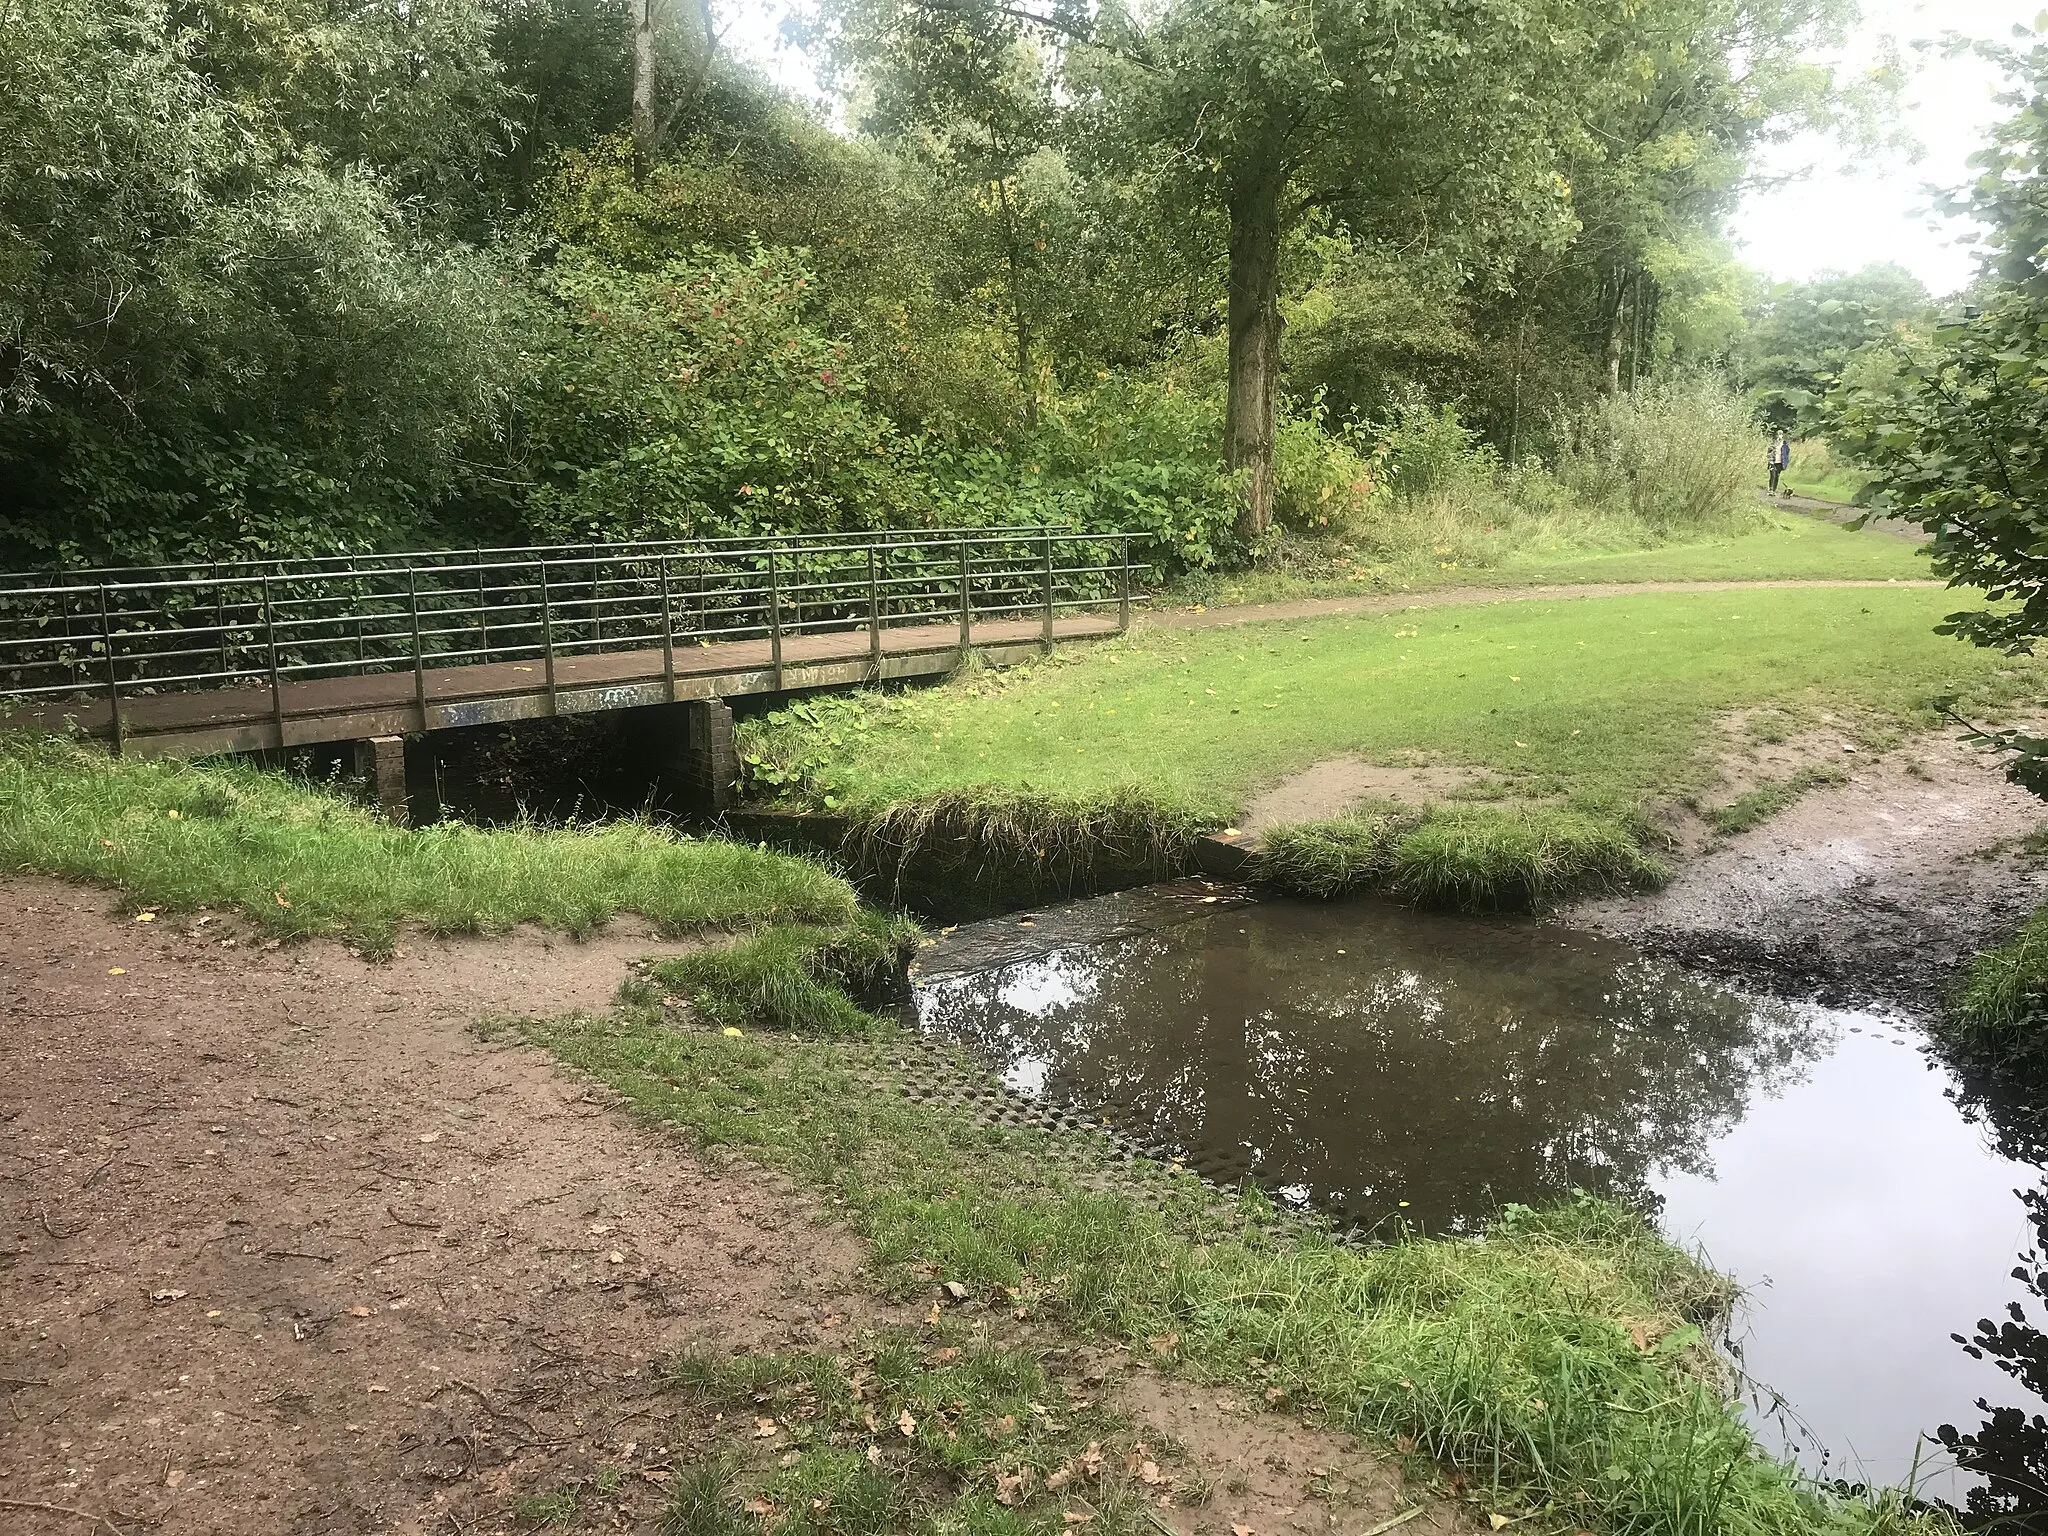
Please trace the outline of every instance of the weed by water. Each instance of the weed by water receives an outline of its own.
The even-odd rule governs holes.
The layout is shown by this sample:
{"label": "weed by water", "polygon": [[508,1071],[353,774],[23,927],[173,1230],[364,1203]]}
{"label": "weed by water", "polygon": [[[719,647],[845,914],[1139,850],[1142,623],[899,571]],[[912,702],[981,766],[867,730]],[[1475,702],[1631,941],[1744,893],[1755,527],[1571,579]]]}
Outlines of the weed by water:
{"label": "weed by water", "polygon": [[338,933],[372,949],[388,946],[399,924],[411,921],[437,933],[497,931],[528,921],[584,935],[620,912],[638,912],[669,930],[765,922],[844,923],[857,909],[852,889],[818,864],[721,840],[685,839],[641,822],[565,830],[528,826],[483,830],[452,823],[409,831],[390,826],[350,800],[254,768],[115,758],[51,738],[0,735],[0,864],[113,886],[137,903],[172,909],[208,906],[238,910],[262,929],[280,936]]}
{"label": "weed by water", "polygon": [[[1628,1212],[1588,1198],[1545,1213],[1513,1209],[1480,1241],[1414,1237],[1363,1250],[1281,1221],[1256,1193],[1226,1203],[1185,1175],[1151,1165],[1105,1186],[1054,1132],[990,1124],[902,1097],[885,1076],[892,1040],[679,1030],[651,1001],[630,999],[610,1016],[524,1021],[513,1028],[616,1089],[634,1112],[783,1169],[811,1184],[869,1238],[882,1288],[906,1297],[947,1279],[1075,1335],[1132,1345],[1202,1377],[1273,1395],[1382,1444],[1411,1443],[1453,1472],[1483,1512],[1540,1516],[1547,1527],[1647,1536],[1916,1529],[1895,1507],[1821,1492],[1761,1451],[1709,1369],[1703,1338],[1728,1301],[1726,1286]],[[758,1495],[801,1522],[817,1489],[840,1487],[866,1453],[825,1437],[778,1493],[757,1480]],[[678,1369],[699,1391],[788,1390],[816,1401],[821,1422],[831,1397],[808,1365],[788,1368],[781,1387],[700,1361]],[[951,1482],[961,1529],[1016,1512],[980,1495],[971,1469]],[[943,1527],[885,1502],[918,1485],[894,1481],[874,1497],[913,1530]],[[933,1401],[976,1400],[950,1385]]]}
{"label": "weed by water", "polygon": [[1970,963],[1946,1013],[1934,1024],[1934,1033],[1971,1060],[1989,1066],[2039,1070],[2048,1067],[2048,906],[2035,911],[2009,943],[1978,954]]}
{"label": "weed by water", "polygon": [[804,925],[777,925],[728,945],[695,952],[654,966],[654,980],[690,992],[698,1015],[715,1026],[800,1031],[816,1034],[869,1034],[877,1023],[854,999],[877,1001],[900,984],[919,937],[915,924],[886,912],[863,911],[851,922],[834,930]]}
{"label": "weed by water", "polygon": [[1326,822],[1275,828],[1262,837],[1258,863],[1260,874],[1285,890],[1320,898],[1381,888],[1419,903],[1477,910],[1538,909],[1575,895],[1659,883],[1666,872],[1627,829],[1590,815],[1557,808],[1446,805],[1418,813],[1391,808],[1368,809]]}

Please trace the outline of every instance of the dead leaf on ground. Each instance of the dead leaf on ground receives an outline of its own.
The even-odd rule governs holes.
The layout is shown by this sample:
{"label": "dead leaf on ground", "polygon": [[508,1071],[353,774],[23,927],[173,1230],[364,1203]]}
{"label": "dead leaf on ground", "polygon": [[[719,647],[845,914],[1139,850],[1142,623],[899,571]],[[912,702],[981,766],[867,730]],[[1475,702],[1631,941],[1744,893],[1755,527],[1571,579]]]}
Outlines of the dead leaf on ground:
{"label": "dead leaf on ground", "polygon": [[1080,1457],[1080,1466],[1085,1475],[1092,1479],[1099,1476],[1102,1462],[1102,1452],[1099,1442],[1091,1440]]}
{"label": "dead leaf on ground", "polygon": [[347,1315],[358,1318],[366,1318],[374,1315],[374,1308],[364,1305],[358,1305],[347,1308]]}
{"label": "dead leaf on ground", "polygon": [[1169,1356],[1176,1352],[1180,1341],[1176,1332],[1153,1337],[1147,1341],[1156,1352],[1163,1356]]}
{"label": "dead leaf on ground", "polygon": [[906,1407],[901,1412],[896,1424],[899,1431],[907,1438],[915,1436],[917,1429],[917,1421]]}
{"label": "dead leaf on ground", "polygon": [[756,1420],[754,1438],[768,1438],[773,1436],[778,1432],[776,1422],[773,1418],[761,1417]]}
{"label": "dead leaf on ground", "polygon": [[1156,1463],[1146,1459],[1137,1469],[1137,1474],[1142,1482],[1152,1486],[1158,1486],[1167,1480]]}
{"label": "dead leaf on ground", "polygon": [[1072,1468],[1063,1466],[1048,1475],[1045,1485],[1047,1490],[1051,1492],[1056,1492],[1065,1487],[1073,1478]]}
{"label": "dead leaf on ground", "polygon": [[1024,1469],[1015,1473],[999,1474],[996,1479],[996,1500],[1006,1507],[1016,1507],[1028,1497],[1029,1469]]}
{"label": "dead leaf on ground", "polygon": [[769,1501],[760,1497],[756,1497],[747,1501],[743,1506],[744,1512],[760,1517],[766,1518],[774,1512],[774,1505]]}

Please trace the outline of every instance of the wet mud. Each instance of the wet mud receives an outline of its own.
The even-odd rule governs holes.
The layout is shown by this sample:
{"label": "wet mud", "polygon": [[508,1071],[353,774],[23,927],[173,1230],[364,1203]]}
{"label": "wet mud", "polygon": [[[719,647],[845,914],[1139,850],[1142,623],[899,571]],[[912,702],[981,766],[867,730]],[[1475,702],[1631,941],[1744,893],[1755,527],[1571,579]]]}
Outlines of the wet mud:
{"label": "wet mud", "polygon": [[1638,949],[1776,995],[1847,1007],[1888,1006],[1923,1015],[1938,1007],[1971,954],[2005,939],[2048,894],[2048,865],[2024,843],[2048,821],[2048,804],[2009,782],[1994,761],[1958,741],[1933,737],[1855,769],[1840,783],[1816,787],[1774,818],[1746,832],[1716,841],[1686,862],[1661,892],[1584,901],[1561,914],[1570,925],[1626,939]]}

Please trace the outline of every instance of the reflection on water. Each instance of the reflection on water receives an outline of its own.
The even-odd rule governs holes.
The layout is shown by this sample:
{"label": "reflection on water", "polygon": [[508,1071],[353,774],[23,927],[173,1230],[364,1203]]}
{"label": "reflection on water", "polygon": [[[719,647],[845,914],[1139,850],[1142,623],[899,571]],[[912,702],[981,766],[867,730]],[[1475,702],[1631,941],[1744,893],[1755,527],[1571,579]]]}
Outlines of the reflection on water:
{"label": "reflection on water", "polygon": [[920,1023],[970,1042],[1016,1087],[1077,1103],[1225,1178],[1243,1178],[1367,1228],[1398,1218],[1437,1232],[1474,1231],[1506,1202],[1543,1202],[1582,1187],[1658,1212],[1665,1229],[1753,1288],[1736,1336],[1748,1374],[1783,1396],[1781,1409],[1761,1390],[1755,1416],[1766,1435],[1790,1425],[1787,1449],[1825,1476],[1892,1484],[1917,1475],[1923,1492],[1967,1507],[1973,1520],[2041,1520],[2048,1463],[2048,1342],[2037,1329],[2043,1295],[2048,1209],[2037,1174],[1969,1121],[1911,1027],[1882,1017],[1747,998],[1596,937],[1531,922],[1449,918],[1375,905],[1270,902],[1092,944],[1076,942],[970,974],[934,974],[917,989]]}
{"label": "reflection on water", "polygon": [[1645,1201],[1652,1170],[1697,1167],[1704,1146],[1734,1123],[1752,1097],[1792,1078],[1831,1043],[1826,1027],[1794,1008],[1763,1008],[1644,959],[1608,940],[1537,924],[1428,916],[1390,907],[1268,903],[1108,945],[1061,950],[974,975],[933,978],[919,990],[920,1021],[975,1044],[1014,1086],[1079,1102],[1227,1177],[1247,1176],[1364,1226],[1398,1215],[1433,1231],[1472,1230],[1508,1202],[1561,1197],[1577,1187]]}

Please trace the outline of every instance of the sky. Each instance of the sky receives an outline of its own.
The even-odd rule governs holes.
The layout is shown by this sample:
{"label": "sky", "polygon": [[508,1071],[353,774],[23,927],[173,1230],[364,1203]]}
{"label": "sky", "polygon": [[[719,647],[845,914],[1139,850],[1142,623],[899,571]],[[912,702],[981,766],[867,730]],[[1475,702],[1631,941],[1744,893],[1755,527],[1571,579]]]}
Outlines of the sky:
{"label": "sky", "polygon": [[[1812,135],[1768,149],[1758,169],[1766,178],[1798,177],[1787,184],[1762,186],[1746,196],[1731,224],[1740,257],[1773,280],[1797,280],[1825,270],[1851,271],[1870,262],[1893,261],[1916,274],[1938,296],[1967,284],[1976,267],[1967,247],[1968,226],[1929,215],[1928,185],[1959,186],[1970,177],[1965,162],[2001,109],[1991,100],[2000,83],[1997,72],[1976,57],[1945,59],[1938,48],[1915,50],[1914,42],[1936,43],[1949,31],[2007,41],[2015,24],[2031,24],[2048,0],[1864,0],[1863,21],[1828,61],[1849,72],[1869,68],[1892,42],[1912,72],[1901,102],[1900,125],[1920,147],[1917,160],[1904,153],[1872,156]],[[789,0],[728,0],[721,8],[727,46],[756,63],[786,89],[815,98],[818,84],[809,60],[778,38]]]}
{"label": "sky", "polygon": [[1892,38],[1913,71],[1903,96],[1901,124],[1922,148],[1917,162],[1903,156],[1861,157],[1838,144],[1807,138],[1768,151],[1761,169],[1778,175],[1811,166],[1811,174],[1788,185],[1751,191],[1735,215],[1731,230],[1744,261],[1776,280],[1802,279],[1824,270],[1852,270],[1873,261],[1893,261],[1913,272],[1938,296],[1967,284],[1976,267],[1961,237],[1969,226],[1928,215],[1927,185],[1960,186],[1970,178],[1965,158],[1979,145],[1986,127],[2004,112],[1992,101],[2000,76],[1982,60],[1917,53],[1911,43],[1937,40],[1948,31],[2006,41],[2014,24],[2031,24],[2044,0],[1865,0],[1864,19],[1837,60],[1850,69],[1865,68],[1880,55],[1881,39]]}

